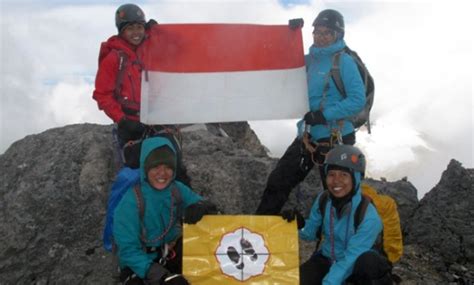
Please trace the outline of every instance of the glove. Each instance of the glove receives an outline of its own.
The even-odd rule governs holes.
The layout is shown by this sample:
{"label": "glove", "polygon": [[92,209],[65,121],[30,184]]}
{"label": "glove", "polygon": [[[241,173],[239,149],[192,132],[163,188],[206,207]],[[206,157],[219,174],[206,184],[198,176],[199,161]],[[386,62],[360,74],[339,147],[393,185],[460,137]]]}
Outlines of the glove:
{"label": "glove", "polygon": [[135,140],[140,139],[145,131],[145,127],[141,122],[127,119],[126,116],[119,121],[118,126],[118,135],[121,141],[125,143],[131,140]]}
{"label": "glove", "polygon": [[191,224],[195,224],[201,220],[204,215],[209,214],[217,214],[217,207],[212,203],[208,201],[200,201],[196,203],[189,206],[185,209],[184,220],[185,223]]}
{"label": "glove", "polygon": [[318,125],[326,124],[327,123],[326,119],[320,110],[313,112],[311,111],[306,113],[303,120],[306,122],[304,123],[311,125],[311,126]]}
{"label": "glove", "polygon": [[297,223],[297,227],[298,229],[302,229],[305,225],[305,220],[301,213],[296,209],[292,209],[290,210],[284,210],[281,214],[282,218],[287,221],[290,222],[292,222],[295,218],[296,216]]}
{"label": "glove", "polygon": [[183,275],[178,274],[174,274],[165,278],[162,284],[165,285],[189,285],[190,283],[185,279]]}
{"label": "glove", "polygon": [[156,20],[152,19],[150,19],[145,25],[145,29],[147,30],[151,28],[153,26],[158,24]]}
{"label": "glove", "polygon": [[[170,275],[170,272],[165,268],[161,265],[157,263],[152,263],[152,264],[149,269],[146,276],[146,284],[155,285],[159,285],[163,284],[163,280],[168,276]],[[174,283],[170,283],[168,284],[172,284]],[[178,284],[180,283],[175,283]]]}
{"label": "glove", "polygon": [[290,19],[288,23],[290,29],[294,30],[302,28],[304,24],[304,20],[302,18],[298,18],[296,19]]}

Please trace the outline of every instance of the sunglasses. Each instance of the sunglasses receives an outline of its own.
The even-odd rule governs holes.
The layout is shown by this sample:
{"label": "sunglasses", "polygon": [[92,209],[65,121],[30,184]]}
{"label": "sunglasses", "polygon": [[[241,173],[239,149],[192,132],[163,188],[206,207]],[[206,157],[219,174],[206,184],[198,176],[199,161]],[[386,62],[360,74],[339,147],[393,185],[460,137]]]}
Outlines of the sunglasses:
{"label": "sunglasses", "polygon": [[329,30],[322,30],[314,29],[313,31],[313,35],[324,36],[322,37],[334,36],[336,35],[336,31],[331,30],[327,29]]}

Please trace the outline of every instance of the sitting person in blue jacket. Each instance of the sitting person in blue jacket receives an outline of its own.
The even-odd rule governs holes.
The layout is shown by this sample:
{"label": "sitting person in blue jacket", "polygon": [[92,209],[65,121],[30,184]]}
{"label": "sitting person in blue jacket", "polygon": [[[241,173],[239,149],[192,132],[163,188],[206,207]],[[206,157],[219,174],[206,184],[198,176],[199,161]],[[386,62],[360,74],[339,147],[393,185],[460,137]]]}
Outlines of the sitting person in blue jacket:
{"label": "sitting person in blue jacket", "polygon": [[315,240],[319,229],[324,237],[320,248],[315,251],[308,261],[300,265],[300,284],[342,284],[347,281],[357,284],[392,284],[391,273],[391,265],[387,258],[374,249],[382,232],[383,225],[375,207],[370,202],[362,219],[356,230],[354,226],[354,220],[355,212],[362,200],[361,187],[361,181],[364,175],[366,162],[364,154],[357,148],[349,145],[338,145],[327,154],[324,165],[325,177],[329,193],[322,213],[319,207],[322,194],[319,195],[312,207],[309,218],[305,220],[296,210],[283,211],[282,216],[288,220],[292,220],[296,216],[298,224],[300,238],[307,240]]}
{"label": "sitting person in blue jacket", "polygon": [[152,137],[143,141],[141,150],[140,163],[140,180],[139,187],[131,187],[125,194],[115,210],[113,230],[121,272],[121,281],[125,284],[162,284],[171,285],[190,284],[181,274],[182,266],[182,240],[181,219],[184,213],[184,222],[193,224],[201,219],[203,215],[216,212],[214,205],[205,201],[184,184],[175,179],[177,163],[176,150],[168,139],[161,137]]}

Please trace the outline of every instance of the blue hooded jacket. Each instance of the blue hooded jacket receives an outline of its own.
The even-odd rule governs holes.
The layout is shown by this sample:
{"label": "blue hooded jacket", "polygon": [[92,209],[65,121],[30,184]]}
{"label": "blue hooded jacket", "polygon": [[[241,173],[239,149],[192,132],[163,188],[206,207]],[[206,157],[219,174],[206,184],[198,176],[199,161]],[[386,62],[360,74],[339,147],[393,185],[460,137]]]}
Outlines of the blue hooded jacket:
{"label": "blue hooded jacket", "polygon": [[[362,199],[360,186],[361,176],[360,172],[354,172],[355,184],[356,191],[351,200],[345,205],[341,211],[341,217],[335,214],[336,210],[332,205],[331,196],[329,196],[325,209],[324,222],[319,209],[319,201],[321,193],[317,198],[312,207],[309,218],[306,221],[305,227],[299,232],[301,238],[305,240],[316,240],[316,234],[322,222],[322,234],[324,237],[321,247],[322,255],[330,259],[332,250],[331,240],[334,240],[334,254],[335,260],[328,273],[323,280],[323,284],[342,284],[352,273],[355,262],[360,255],[370,250],[374,244],[383,227],[381,219],[373,205],[369,204],[363,219],[355,232],[354,225],[354,217],[357,208]],[[331,210],[333,211],[333,237],[330,228]]]}
{"label": "blue hooded jacket", "polygon": [[[178,211],[175,206],[173,210],[173,220],[170,219],[171,200],[172,196],[171,192],[172,187],[176,187],[180,193],[182,202],[180,212],[183,213],[184,209],[190,205],[202,200],[202,197],[195,193],[188,187],[180,182],[175,180],[166,188],[162,190],[156,190],[147,182],[144,164],[146,158],[152,150],[167,145],[176,155],[176,150],[168,139],[161,137],[154,137],[146,139],[142,143],[140,161],[140,185],[145,207],[145,211],[143,221],[147,234],[146,239],[150,241],[158,239],[155,242],[146,244],[147,247],[158,246],[176,240],[181,234],[181,227],[179,221],[176,217]],[[141,231],[139,213],[134,190],[130,188],[119,203],[114,214],[114,228],[113,226],[114,237],[118,250],[118,255],[121,268],[129,267],[134,272],[141,278],[145,278],[151,264],[157,257],[157,253],[147,253],[143,251],[142,244],[140,239]],[[156,238],[165,232],[171,222],[173,225],[161,240]]]}
{"label": "blue hooded jacket", "polygon": [[[319,48],[313,45],[309,48],[309,54],[305,58],[307,73],[308,92],[310,111],[316,111],[322,109],[322,112],[328,123],[327,125],[318,125],[312,126],[310,132],[314,141],[323,138],[329,138],[331,134],[331,130],[340,128],[338,121],[342,119],[341,135],[346,135],[354,131],[354,127],[348,118],[356,114],[364,108],[365,104],[365,87],[355,62],[350,55],[344,52],[340,56],[340,66],[341,78],[343,82],[347,97],[345,98],[339,93],[330,73],[333,57],[335,53],[343,49],[346,45],[343,39],[340,39],[328,47]],[[303,130],[303,122],[302,120],[297,123],[298,129],[298,136],[301,137]],[[327,81],[329,85],[325,95],[323,94]]]}

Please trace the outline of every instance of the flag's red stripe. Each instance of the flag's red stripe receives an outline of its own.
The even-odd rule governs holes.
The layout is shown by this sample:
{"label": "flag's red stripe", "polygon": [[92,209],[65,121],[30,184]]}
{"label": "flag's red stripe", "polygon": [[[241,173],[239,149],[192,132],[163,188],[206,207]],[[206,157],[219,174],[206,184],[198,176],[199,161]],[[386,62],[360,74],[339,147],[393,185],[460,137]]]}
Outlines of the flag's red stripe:
{"label": "flag's red stripe", "polygon": [[148,70],[171,72],[210,72],[267,70],[296,68],[304,65],[304,58],[302,38],[300,29],[292,30],[286,25],[275,26],[242,24],[166,24],[153,26],[149,40],[144,43],[145,65]]}

